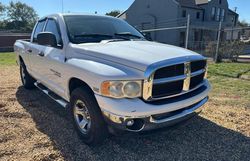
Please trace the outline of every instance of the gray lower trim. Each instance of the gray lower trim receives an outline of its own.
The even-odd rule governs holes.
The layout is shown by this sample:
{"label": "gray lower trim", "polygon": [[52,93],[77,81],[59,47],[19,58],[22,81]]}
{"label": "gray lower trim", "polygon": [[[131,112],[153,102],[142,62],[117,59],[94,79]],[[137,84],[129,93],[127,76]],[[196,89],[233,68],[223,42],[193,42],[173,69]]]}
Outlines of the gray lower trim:
{"label": "gray lower trim", "polygon": [[[201,109],[198,109],[202,106],[208,101],[208,98],[206,98],[204,99],[196,105],[190,109],[186,110],[185,110],[182,112],[174,116],[166,118],[161,120],[158,120],[154,119],[151,115],[150,120],[151,123],[159,124],[175,120],[179,119],[186,116],[187,115],[188,115],[195,112],[200,112]],[[197,110],[199,111],[196,111]]]}

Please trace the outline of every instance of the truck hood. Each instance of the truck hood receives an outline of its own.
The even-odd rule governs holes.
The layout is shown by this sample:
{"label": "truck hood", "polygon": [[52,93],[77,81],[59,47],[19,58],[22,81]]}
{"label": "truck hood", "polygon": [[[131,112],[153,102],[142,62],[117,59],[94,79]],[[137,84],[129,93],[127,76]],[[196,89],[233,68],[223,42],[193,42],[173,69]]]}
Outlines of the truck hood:
{"label": "truck hood", "polygon": [[203,56],[189,50],[174,46],[155,42],[145,41],[117,41],[115,42],[107,42],[82,44],[74,45],[72,46],[77,53],[87,54],[89,56],[97,58],[108,61],[111,61],[123,65],[138,69],[138,70],[145,71],[149,65],[151,65],[161,61],[168,60],[172,60],[176,58],[185,57],[195,56],[202,59]]}

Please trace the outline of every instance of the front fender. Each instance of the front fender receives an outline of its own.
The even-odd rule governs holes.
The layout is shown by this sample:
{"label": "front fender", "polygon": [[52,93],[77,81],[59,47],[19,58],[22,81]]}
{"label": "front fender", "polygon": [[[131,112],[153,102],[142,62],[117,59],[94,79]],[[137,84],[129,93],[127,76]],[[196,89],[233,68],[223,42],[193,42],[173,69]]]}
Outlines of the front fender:
{"label": "front fender", "polygon": [[[125,66],[108,62],[106,63],[83,59],[71,58],[73,59],[70,59],[66,62],[68,67],[65,69],[66,77],[67,75],[67,80],[66,84],[69,88],[69,82],[72,78],[76,78],[81,80],[87,84],[93,91],[96,94],[100,94],[99,91],[100,86],[102,82],[109,80],[140,80],[144,79],[144,73],[141,71]],[[67,90],[67,95],[69,99],[69,93],[69,89],[68,87]]]}

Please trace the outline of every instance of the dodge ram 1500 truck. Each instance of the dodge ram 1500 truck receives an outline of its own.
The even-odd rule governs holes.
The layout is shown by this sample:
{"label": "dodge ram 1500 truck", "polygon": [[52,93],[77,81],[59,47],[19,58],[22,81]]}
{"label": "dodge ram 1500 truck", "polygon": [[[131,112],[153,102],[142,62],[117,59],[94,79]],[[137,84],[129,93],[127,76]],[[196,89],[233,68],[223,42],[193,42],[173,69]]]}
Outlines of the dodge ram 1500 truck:
{"label": "dodge ram 1500 truck", "polygon": [[39,88],[46,94],[68,110],[78,133],[85,143],[90,144],[95,144],[101,141],[112,131],[123,131],[140,132],[172,125],[188,118],[201,111],[200,107],[206,103],[208,99],[208,94],[211,87],[206,77],[207,73],[207,60],[203,56],[188,50],[182,48],[150,41],[147,41],[143,35],[137,30],[124,21],[113,17],[81,14],[53,14],[40,19],[35,26],[30,40],[17,40],[14,46],[20,68],[20,74],[23,86],[27,89]]}

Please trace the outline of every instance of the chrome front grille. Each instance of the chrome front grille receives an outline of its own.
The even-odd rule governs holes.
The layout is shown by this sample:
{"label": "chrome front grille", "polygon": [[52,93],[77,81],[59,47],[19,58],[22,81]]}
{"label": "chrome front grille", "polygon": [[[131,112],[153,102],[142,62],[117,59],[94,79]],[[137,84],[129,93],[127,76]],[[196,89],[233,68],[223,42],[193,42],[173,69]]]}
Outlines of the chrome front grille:
{"label": "chrome front grille", "polygon": [[207,64],[206,60],[202,60],[184,61],[180,63],[158,68],[157,67],[154,71],[153,69],[149,79],[144,81],[144,85],[143,96],[144,100],[148,100],[148,101],[174,97],[177,96],[187,93],[196,89],[200,87],[204,84],[204,78],[206,74],[207,69]]}

